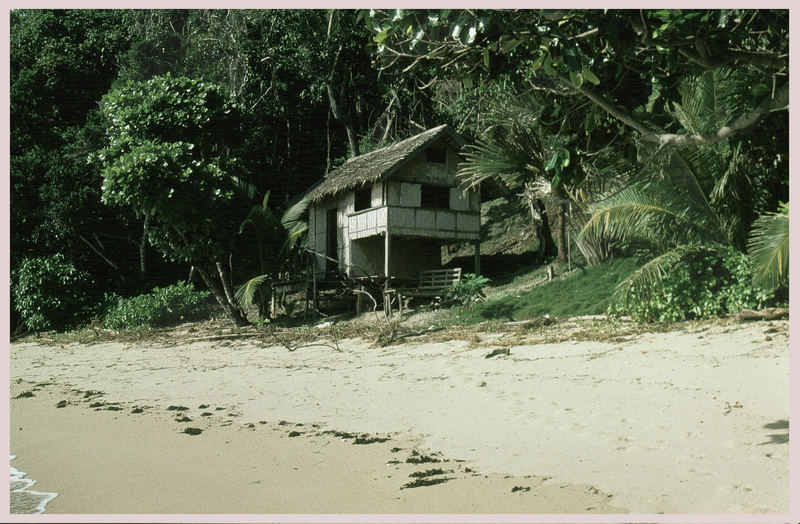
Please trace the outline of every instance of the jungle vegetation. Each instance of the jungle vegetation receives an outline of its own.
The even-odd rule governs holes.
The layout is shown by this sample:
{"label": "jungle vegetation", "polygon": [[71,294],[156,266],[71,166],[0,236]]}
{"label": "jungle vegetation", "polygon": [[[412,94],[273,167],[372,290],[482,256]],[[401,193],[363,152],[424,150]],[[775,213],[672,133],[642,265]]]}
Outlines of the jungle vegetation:
{"label": "jungle vegetation", "polygon": [[[719,315],[788,300],[789,10],[449,10],[165,10],[12,10],[10,16],[10,243],[12,330],[64,329],[101,317],[124,301],[190,279],[209,292],[237,326],[248,322],[244,305],[254,303],[256,290],[240,288],[280,279],[300,267],[302,243],[296,243],[299,213],[290,213],[290,234],[279,223],[306,188],[347,159],[447,122],[470,141],[460,173],[464,184],[480,185],[484,199],[501,197],[516,203],[535,234],[538,263],[571,264],[570,255],[593,267],[615,257],[635,257],[639,268],[617,284],[610,311],[655,321]],[[268,284],[257,297],[263,317]]]}

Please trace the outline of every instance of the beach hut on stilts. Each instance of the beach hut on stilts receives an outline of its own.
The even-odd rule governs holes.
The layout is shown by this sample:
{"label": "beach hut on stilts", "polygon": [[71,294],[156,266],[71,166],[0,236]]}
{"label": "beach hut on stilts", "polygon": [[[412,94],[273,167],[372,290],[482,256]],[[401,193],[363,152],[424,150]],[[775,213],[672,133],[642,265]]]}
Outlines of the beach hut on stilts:
{"label": "beach hut on stilts", "polygon": [[460,152],[466,141],[448,125],[441,125],[399,142],[350,159],[327,175],[306,194],[309,204],[309,236],[310,268],[315,288],[333,280],[346,281],[355,286],[379,282],[385,290],[422,284],[447,284],[462,273],[460,268],[442,269],[442,244],[472,242],[475,248],[473,272],[480,273],[480,201],[477,189],[462,187],[456,178],[457,166],[463,159]]}

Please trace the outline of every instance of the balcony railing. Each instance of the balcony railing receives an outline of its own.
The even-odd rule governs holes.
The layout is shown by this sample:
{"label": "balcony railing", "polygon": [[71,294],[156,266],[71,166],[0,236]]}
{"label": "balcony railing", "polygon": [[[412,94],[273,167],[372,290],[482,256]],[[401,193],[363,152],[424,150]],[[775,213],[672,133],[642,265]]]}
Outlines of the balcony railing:
{"label": "balcony railing", "polygon": [[363,238],[383,234],[388,230],[392,236],[411,236],[457,240],[475,240],[479,238],[480,228],[480,216],[478,212],[430,208],[391,206],[382,206],[359,211],[348,215],[348,234],[351,239]]}

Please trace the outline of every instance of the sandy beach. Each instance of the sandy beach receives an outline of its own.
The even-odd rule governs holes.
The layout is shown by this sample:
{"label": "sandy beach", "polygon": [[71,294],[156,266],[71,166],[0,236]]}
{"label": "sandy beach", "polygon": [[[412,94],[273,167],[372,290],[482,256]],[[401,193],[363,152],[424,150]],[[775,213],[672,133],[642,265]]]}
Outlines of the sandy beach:
{"label": "sandy beach", "polygon": [[[329,346],[304,347],[295,351],[250,340],[49,344],[32,341],[11,344],[11,449],[13,466],[37,480],[36,490],[59,493],[47,506],[46,513],[711,513],[788,513],[789,484],[788,443],[789,393],[788,320],[739,324],[706,323],[667,332],[625,336],[601,342],[577,340],[543,344],[517,336],[511,344],[498,333],[483,333],[467,341],[413,341],[380,348],[362,340],[339,340],[340,352]],[[505,347],[510,354],[484,358],[494,349]]]}

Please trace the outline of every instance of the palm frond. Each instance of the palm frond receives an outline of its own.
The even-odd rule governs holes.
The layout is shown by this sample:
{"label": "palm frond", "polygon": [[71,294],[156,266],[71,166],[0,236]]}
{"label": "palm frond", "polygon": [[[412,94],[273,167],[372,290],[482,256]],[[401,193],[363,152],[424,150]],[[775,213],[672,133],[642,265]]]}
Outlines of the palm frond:
{"label": "palm frond", "polygon": [[668,192],[669,188],[659,187],[654,184],[641,184],[626,188],[610,197],[591,206],[591,216],[579,233],[580,237],[606,238],[626,241],[641,240],[668,248],[675,245],[715,239],[715,230],[709,231],[702,222],[698,223],[691,209],[684,202],[674,200]]}
{"label": "palm frond", "polygon": [[539,119],[544,104],[533,94],[505,97],[493,102],[487,119],[490,125],[475,144],[467,147],[464,155],[466,160],[459,168],[458,176],[466,185],[474,187],[484,181],[491,179],[499,180],[509,188],[516,189],[537,178],[543,173],[542,160],[544,152],[542,132]]}
{"label": "palm frond", "polygon": [[241,223],[239,233],[241,234],[244,230],[246,225],[250,225],[257,231],[268,231],[270,228],[270,223],[274,220],[274,216],[268,205],[270,195],[270,191],[267,191],[262,201],[261,206],[252,206],[247,216]]}
{"label": "palm frond", "polygon": [[255,200],[258,194],[258,190],[255,185],[240,178],[236,176],[232,176],[232,181],[235,188],[238,192],[244,195],[251,200]]}
{"label": "palm frond", "polygon": [[269,275],[259,275],[246,282],[237,288],[235,292],[235,299],[242,308],[248,308],[252,306],[254,302],[255,295],[259,287],[269,280]]}
{"label": "palm frond", "polygon": [[305,196],[285,210],[280,220],[281,223],[285,229],[290,230],[299,222],[303,221],[305,213],[306,213],[310,204],[310,199]]}
{"label": "palm frond", "polygon": [[299,243],[305,236],[308,230],[308,223],[306,216],[311,200],[305,196],[289,207],[283,214],[280,221],[287,233],[287,237],[281,249],[282,252],[287,253]]}
{"label": "palm frond", "polygon": [[467,186],[474,187],[489,179],[498,179],[511,188],[517,187],[534,178],[539,170],[532,164],[530,154],[521,147],[510,142],[502,143],[493,139],[484,139],[478,143],[467,147],[464,153],[465,161],[460,167],[457,175]]}
{"label": "palm frond", "polygon": [[681,95],[681,103],[673,102],[672,114],[685,130],[690,133],[705,133],[713,131],[729,123],[734,115],[741,114],[742,102],[739,89],[748,81],[739,71],[724,68],[720,68],[713,71],[708,71],[696,77],[686,78],[679,88]]}
{"label": "palm frond", "polygon": [[788,281],[789,260],[789,217],[787,213],[771,213],[763,215],[754,221],[748,241],[748,254],[754,269],[753,283],[769,290],[773,290]]}
{"label": "palm frond", "polygon": [[708,195],[713,185],[715,166],[710,159],[714,156],[705,154],[698,148],[685,148],[668,152],[666,162],[662,164],[662,171],[663,177],[650,181],[654,192],[659,193],[664,200],[669,202],[668,207],[675,209],[682,209],[684,214],[695,230],[702,231],[707,238],[716,241],[723,241],[724,237],[719,217],[709,202]]}
{"label": "palm frond", "polygon": [[299,245],[302,249],[308,242],[307,234],[308,230],[308,223],[300,221],[294,224],[288,232],[286,240],[281,248],[281,252],[285,254],[292,250],[294,247]]}

